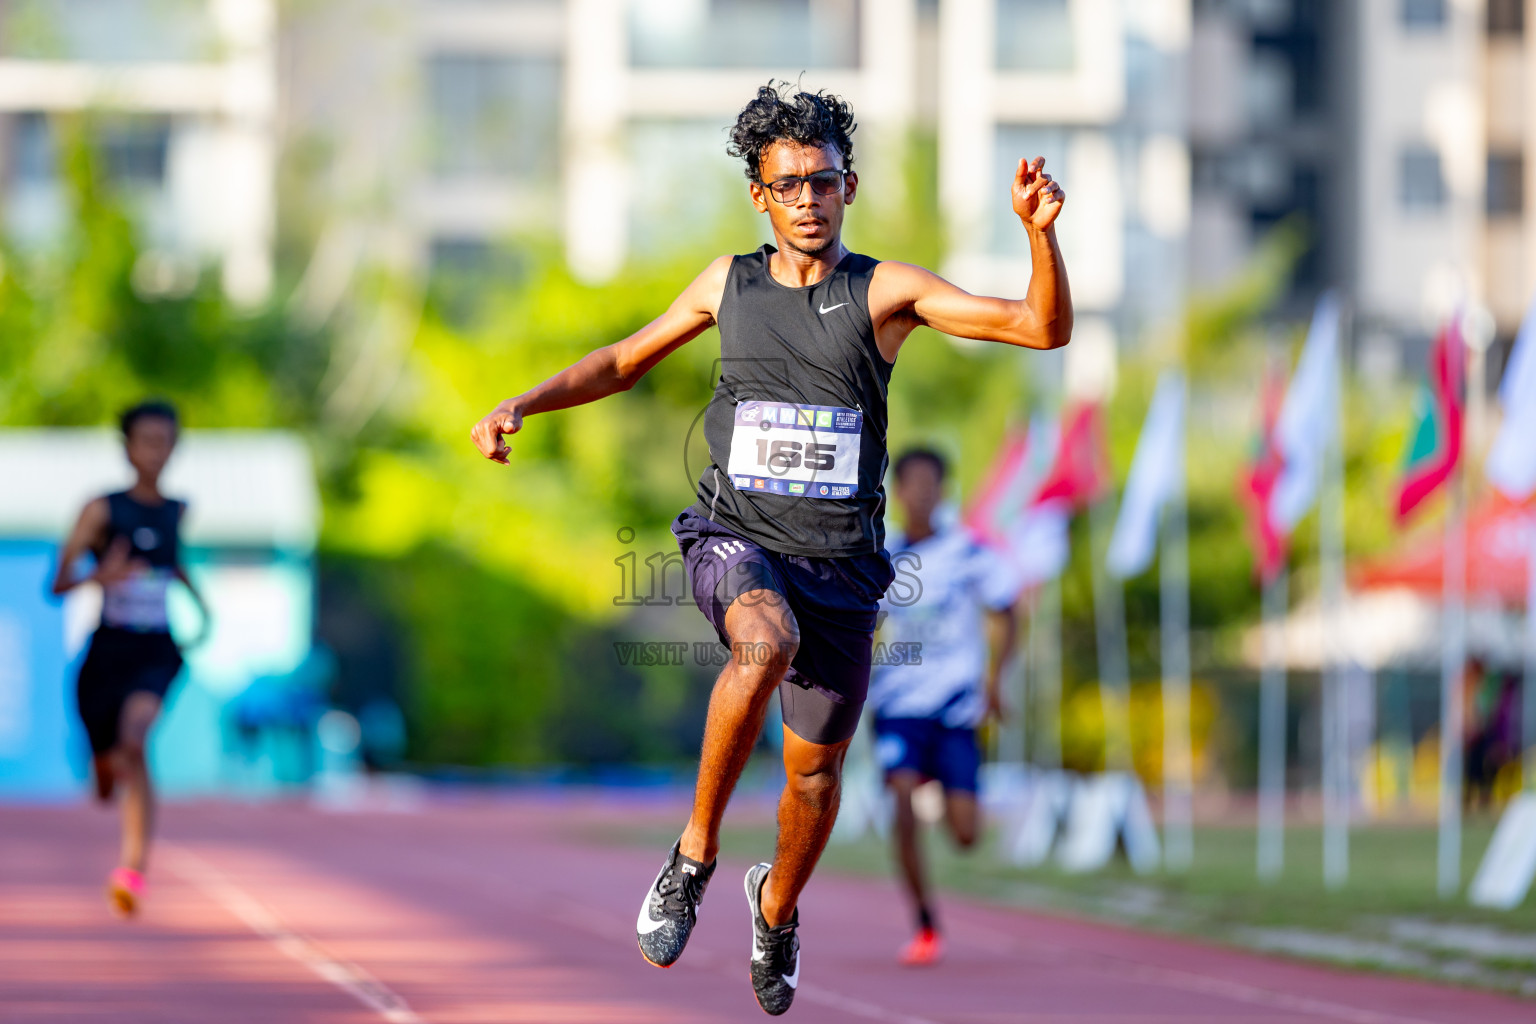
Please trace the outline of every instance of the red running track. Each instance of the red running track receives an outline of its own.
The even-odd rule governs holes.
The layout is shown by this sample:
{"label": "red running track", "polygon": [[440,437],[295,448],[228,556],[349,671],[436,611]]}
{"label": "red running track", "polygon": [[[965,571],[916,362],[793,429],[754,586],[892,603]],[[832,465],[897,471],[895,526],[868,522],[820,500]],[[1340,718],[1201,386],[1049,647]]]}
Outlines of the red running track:
{"label": "red running track", "polygon": [[[296,806],[187,804],[168,806],[145,913],[133,923],[111,919],[98,888],[113,858],[114,818],[96,808],[0,808],[0,1022],[208,1022],[636,1024],[761,1021],[748,982],[749,929],[740,880],[747,863],[723,861],[702,909],[699,928],[684,959],[669,972],[644,964],[632,940],[636,911],[665,851],[615,847],[592,838],[598,825],[682,822],[677,803],[548,794],[433,806],[416,814],[324,814]],[[1189,1022],[1409,1024],[1532,1022],[1532,1002],[1385,976],[1352,973],[1091,923],[948,900],[949,958],[937,969],[902,970],[892,960],[908,921],[891,885],[823,875],[802,898],[803,982],[790,1019],[801,1022],[870,1021],[894,1024],[1185,1024]]]}

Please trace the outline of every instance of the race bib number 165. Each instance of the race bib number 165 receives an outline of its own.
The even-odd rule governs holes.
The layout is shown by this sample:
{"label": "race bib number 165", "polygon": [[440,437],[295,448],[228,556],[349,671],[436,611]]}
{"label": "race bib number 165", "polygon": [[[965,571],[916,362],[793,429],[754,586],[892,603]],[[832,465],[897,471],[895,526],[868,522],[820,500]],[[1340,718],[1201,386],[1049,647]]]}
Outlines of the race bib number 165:
{"label": "race bib number 165", "polygon": [[849,408],[745,401],[736,406],[728,470],[738,490],[767,492],[799,497],[846,498],[857,495],[862,412]]}

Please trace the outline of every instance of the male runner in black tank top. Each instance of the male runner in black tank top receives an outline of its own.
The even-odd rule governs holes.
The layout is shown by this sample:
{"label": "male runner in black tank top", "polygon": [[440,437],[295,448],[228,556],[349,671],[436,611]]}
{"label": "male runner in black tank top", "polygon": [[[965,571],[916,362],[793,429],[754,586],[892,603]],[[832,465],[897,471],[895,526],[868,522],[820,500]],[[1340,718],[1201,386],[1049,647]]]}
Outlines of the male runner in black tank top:
{"label": "male runner in black tank top", "polygon": [[[736,655],[718,677],[710,701],[692,816],[641,906],[636,939],[649,962],[669,967],[682,952],[715,861],[723,810],[760,731],[769,699],[777,689],[783,706],[786,785],[779,807],[779,835],[774,860],[751,868],[745,883],[753,924],[752,984],[760,1006],[772,1015],[788,1009],[799,979],[798,900],[836,820],[843,759],[867,691],[876,605],[894,575],[883,545],[886,389],[900,347],[914,328],[923,324],[950,335],[1036,349],[1058,348],[1070,339],[1073,309],[1053,226],[1065,197],[1039,160],[1018,162],[1011,202],[1031,243],[1032,275],[1023,301],[973,296],[922,268],[852,254],[840,242],[844,210],[855,198],[859,178],[852,170],[853,111],[837,97],[776,89],[769,84],[740,112],[729,151],[745,160],[752,205],[768,215],[776,243],[752,254],[717,258],[656,321],[499,406],[472,428],[472,438],[485,458],[507,464],[506,436],[520,431],[526,416],[591,402],[632,387],[654,364],[713,325],[721,330],[722,372],[704,419],[712,462],[700,478],[696,503],[673,523],[699,606]],[[682,170],[657,161],[652,172],[670,187]]]}
{"label": "male runner in black tank top", "polygon": [[[176,579],[188,588],[208,624],[207,608],[184,571],[179,558],[179,526],[186,504],[164,497],[159,490],[159,478],[179,435],[176,413],[169,404],[148,401],[129,410],[120,418],[126,454],[138,477],[131,489],[95,499],[85,506],[63,548],[51,590],[60,596],[82,583],[96,582],[103,588],[102,622],[93,636],[77,682],[78,709],[90,741],[98,797],[105,803],[120,780],[124,790],[120,862],[108,878],[107,895],[114,908],[126,916],[135,912],[142,895],[155,804],[145,754],[147,736],[170,685],[182,666],[181,654],[168,629],[166,600],[168,583]],[[81,578],[73,574],[76,561],[88,551],[95,555],[95,571]]]}

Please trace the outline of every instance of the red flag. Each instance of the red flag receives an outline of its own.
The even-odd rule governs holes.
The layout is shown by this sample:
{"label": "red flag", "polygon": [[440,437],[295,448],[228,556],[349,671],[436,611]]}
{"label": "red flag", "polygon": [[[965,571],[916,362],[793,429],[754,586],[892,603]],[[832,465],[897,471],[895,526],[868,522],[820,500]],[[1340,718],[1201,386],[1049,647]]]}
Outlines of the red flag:
{"label": "red flag", "polygon": [[1261,395],[1261,431],[1256,443],[1252,461],[1240,480],[1239,493],[1249,514],[1250,534],[1255,550],[1257,572],[1263,581],[1270,581],[1284,564],[1288,540],[1275,521],[1272,506],[1272,496],[1284,465],[1284,460],[1277,443],[1276,428],[1285,388],[1284,372],[1273,363],[1266,373]]}
{"label": "red flag", "polygon": [[964,522],[974,535],[988,543],[1001,544],[1006,520],[1014,510],[1006,507],[1011,493],[1022,483],[1026,472],[1031,439],[1030,434],[1016,430],[1005,442],[988,474],[982,493],[964,516]]}
{"label": "red flag", "polygon": [[1465,348],[1456,317],[1437,336],[1430,353],[1429,379],[1433,396],[1426,403],[1409,445],[1404,474],[1399,486],[1397,517],[1401,523],[1451,477],[1459,460],[1463,440]]}
{"label": "red flag", "polygon": [[1063,427],[1055,459],[1033,502],[1036,506],[1055,501],[1062,501],[1076,508],[1084,507],[1103,494],[1110,485],[1111,473],[1101,407],[1097,402],[1085,402],[1068,409],[1063,416]]}

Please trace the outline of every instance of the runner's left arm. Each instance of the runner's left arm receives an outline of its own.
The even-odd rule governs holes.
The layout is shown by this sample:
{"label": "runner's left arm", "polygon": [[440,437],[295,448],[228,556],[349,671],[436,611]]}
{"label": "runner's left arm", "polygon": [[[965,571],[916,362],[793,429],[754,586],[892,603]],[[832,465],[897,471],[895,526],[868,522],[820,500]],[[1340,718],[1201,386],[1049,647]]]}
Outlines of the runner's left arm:
{"label": "runner's left arm", "polygon": [[181,582],[193,599],[199,611],[202,621],[202,626],[193,644],[199,643],[208,636],[212,627],[212,617],[208,604],[199,590],[191,580],[183,565],[178,561],[172,570],[175,578]]}
{"label": "runner's left arm", "polygon": [[885,358],[893,360],[901,344],[913,328],[923,325],[953,336],[1043,350],[1061,348],[1071,339],[1073,310],[1067,276],[1054,225],[1064,205],[1065,191],[1044,169],[1043,157],[1030,161],[1020,159],[1011,191],[1012,205],[1029,239],[1032,273],[1024,299],[1016,300],[974,295],[924,268],[892,261],[879,264],[872,282],[870,304],[877,323],[877,341]]}
{"label": "runner's left arm", "polygon": [[985,679],[985,690],[988,714],[1000,721],[1006,717],[1006,709],[1002,701],[1001,686],[1002,670],[1015,649],[1018,629],[1018,616],[1013,605],[1001,609],[989,611],[987,619],[989,637],[988,652],[988,662]]}
{"label": "runner's left arm", "polygon": [[631,388],[650,369],[675,350],[707,330],[715,321],[732,258],[726,255],[716,259],[682,292],[665,313],[628,338],[591,352],[576,363],[516,397],[505,400],[471,430],[472,441],[486,458],[506,465],[509,450],[502,438],[520,431],[524,416],[586,404]]}

